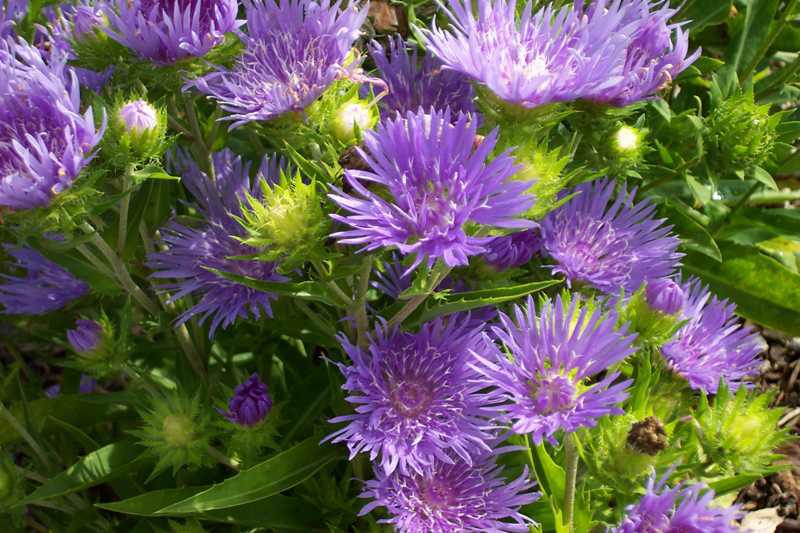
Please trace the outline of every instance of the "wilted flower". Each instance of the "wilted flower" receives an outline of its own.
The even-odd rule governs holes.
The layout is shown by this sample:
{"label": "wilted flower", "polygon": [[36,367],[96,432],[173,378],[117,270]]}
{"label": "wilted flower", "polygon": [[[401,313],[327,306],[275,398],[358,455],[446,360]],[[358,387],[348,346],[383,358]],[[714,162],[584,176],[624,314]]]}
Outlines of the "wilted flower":
{"label": "wilted flower", "polygon": [[91,152],[102,136],[105,125],[96,130],[91,108],[81,115],[79,85],[74,73],[66,68],[66,57],[52,56],[47,63],[39,50],[20,39],[8,38],[0,41],[0,205],[17,209],[26,209],[48,205],[53,197],[70,187],[82,169],[92,157]]}
{"label": "wilted flower", "polygon": [[494,237],[486,246],[487,251],[483,255],[484,260],[498,271],[502,271],[522,266],[529,262],[535,254],[541,250],[541,237],[538,229],[531,229],[505,236]]}
{"label": "wilted flower", "polygon": [[137,53],[140,57],[162,64],[169,64],[188,57],[200,57],[224,41],[226,33],[237,29],[243,22],[236,19],[239,3],[235,0],[110,0],[105,10],[109,20],[108,34],[117,41]]}
{"label": "wilted flower", "polygon": [[[484,253],[491,238],[471,235],[468,231],[474,224],[507,228],[525,228],[534,224],[518,217],[533,204],[533,198],[524,194],[531,183],[511,180],[517,168],[513,158],[506,152],[487,162],[496,143],[497,129],[489,134],[478,146],[474,146],[477,124],[469,115],[459,114],[453,123],[449,111],[426,114],[422,111],[382,122],[375,131],[365,133],[366,151],[358,151],[373,170],[369,171],[346,170],[346,178],[356,194],[348,194],[334,187],[330,198],[350,213],[330,215],[336,220],[353,228],[332,234],[343,244],[363,245],[363,250],[371,251],[383,247],[396,248],[403,254],[417,254],[411,270],[425,260],[430,266],[440,257],[449,266],[466,265],[469,256]],[[387,193],[379,193],[366,187],[365,183],[384,186]]]}
{"label": "wilted flower", "polygon": [[736,389],[744,379],[757,373],[760,365],[759,355],[762,350],[759,336],[748,327],[742,326],[735,314],[735,305],[712,295],[698,279],[690,279],[682,285],[686,298],[681,317],[688,321],[678,332],[674,339],[663,346],[661,351],[671,369],[686,379],[692,388],[714,393],[723,378],[731,388]]}
{"label": "wilted flower", "polygon": [[453,24],[447,31],[434,27],[424,32],[426,47],[450,68],[479,80],[503,101],[531,108],[544,104],[582,99],[624,105],[648,97],[668,82],[695,60],[700,51],[687,58],[688,36],[677,24],[670,25],[667,21],[676,11],[666,3],[649,0],[613,1],[595,0],[586,8],[582,1],[557,9],[550,5],[534,13],[531,1],[518,11],[517,2],[505,0],[478,0],[477,14],[473,13],[472,2],[464,0],[450,0],[448,14]]}
{"label": "wilted flower", "polygon": [[231,114],[224,119],[233,121],[232,128],[248,122],[269,120],[291,110],[300,112],[319,97],[323,92],[344,70],[347,56],[366,17],[367,7],[359,8],[353,3],[342,6],[340,2],[333,4],[328,0],[313,2],[309,0],[244,0],[247,17],[247,34],[240,35],[246,48],[231,70],[222,69],[192,81],[188,85],[194,87],[218,101],[222,109]]}
{"label": "wilted flower", "polygon": [[671,233],[671,226],[663,226],[663,219],[653,219],[655,205],[647,200],[634,203],[635,189],[629,192],[623,187],[612,201],[616,182],[607,179],[579,185],[574,191],[576,196],[546,216],[541,225],[544,251],[558,263],[551,270],[566,277],[568,283],[583,282],[609,294],[618,293],[621,287],[630,293],[638,289],[645,280],[667,277],[674,273],[682,255],[676,251],[680,243],[679,239]]}
{"label": "wilted flower", "polygon": [[4,245],[5,251],[17,260],[13,266],[26,271],[24,276],[15,276],[0,273],[0,303],[5,314],[43,314],[60,309],[69,303],[85,295],[89,290],[89,286],[76,278],[70,273],[33,249]]}
{"label": "wilted flower", "polygon": [[626,336],[625,330],[617,331],[615,317],[606,317],[590,303],[582,303],[576,298],[569,302],[560,296],[554,301],[546,300],[539,307],[537,316],[532,297],[528,297],[527,308],[515,306],[514,319],[500,313],[502,327],[493,327],[492,332],[512,354],[513,360],[492,343],[486,355],[476,355],[482,363],[481,372],[496,386],[507,401],[502,418],[512,424],[512,430],[519,434],[530,434],[534,442],[540,443],[544,437],[554,443],[558,431],[572,432],[582,427],[593,427],[599,417],[623,412],[619,405],[626,397],[630,380],[615,383],[620,372],[609,372],[592,384],[585,383],[588,377],[596,376],[635,351],[632,345],[634,336]]}
{"label": "wilted flower", "polygon": [[653,309],[669,315],[675,314],[679,312],[683,309],[685,295],[682,288],[673,280],[666,278],[661,278],[648,281],[645,290],[645,295],[648,305]]}
{"label": "wilted flower", "polygon": [[410,43],[406,44],[400,36],[389,37],[388,52],[376,40],[370,43],[370,56],[380,72],[380,76],[387,85],[388,93],[381,100],[382,107],[393,114],[397,112],[402,115],[422,109],[427,112],[449,108],[455,114],[460,112],[471,113],[475,111],[473,100],[474,93],[468,79],[462,74],[453,70],[443,68],[441,62],[429,55],[425,55],[420,64],[416,47]]}
{"label": "wilted flower", "polygon": [[385,507],[391,516],[379,522],[391,524],[399,533],[504,532],[528,532],[533,521],[519,511],[521,506],[537,501],[539,494],[531,490],[534,485],[528,478],[527,466],[519,477],[508,483],[502,476],[502,467],[497,466],[492,457],[484,457],[474,464],[455,457],[444,457],[448,460],[437,459],[421,472],[415,472],[386,474],[380,469],[375,469],[376,479],[368,481],[361,497],[373,500],[363,508],[360,514],[364,515],[379,507]]}
{"label": "wilted flower", "polygon": [[680,485],[670,488],[665,485],[670,472],[657,482],[654,473],[648,481],[645,494],[638,503],[627,508],[625,518],[619,527],[611,529],[610,533],[639,533],[653,531],[696,533],[737,533],[741,530],[734,522],[742,516],[738,506],[726,507],[716,507],[711,504],[716,494],[704,484]]}
{"label": "wilted flower", "polygon": [[229,421],[242,426],[254,426],[263,420],[272,408],[272,400],[268,392],[267,386],[261,381],[258,374],[254,373],[243,383],[237,386],[232,397],[229,402],[227,412],[220,411]]}
{"label": "wilted flower", "polygon": [[80,319],[76,321],[76,328],[67,331],[67,337],[73,349],[79,353],[86,353],[94,351],[98,346],[102,338],[103,328],[101,324],[93,320]]}
{"label": "wilted flower", "polygon": [[[163,284],[161,288],[172,293],[170,301],[176,301],[192,294],[200,300],[180,315],[178,325],[199,314],[201,322],[211,319],[209,335],[213,336],[220,325],[225,329],[238,318],[260,317],[262,313],[271,316],[270,300],[277,298],[274,294],[253,289],[226,279],[208,269],[214,269],[265,281],[283,281],[287,278],[276,274],[276,264],[266,261],[230,259],[254,254],[259,251],[242,243],[235,237],[242,235],[242,229],[232,216],[241,214],[240,205],[246,191],[252,190],[248,165],[227,149],[213,155],[215,179],[210,178],[193,164],[181,160],[183,181],[198,203],[205,222],[195,228],[173,219],[161,231],[162,239],[169,249],[148,255],[148,265],[155,271],[152,277],[164,279],[173,278],[174,282]],[[277,174],[277,165],[269,158],[265,158],[256,179],[269,179]]]}
{"label": "wilted flower", "polygon": [[446,321],[439,320],[423,325],[418,333],[388,331],[379,326],[366,348],[353,345],[343,336],[339,340],[353,365],[337,364],[346,379],[343,389],[348,392],[347,400],[356,406],[355,413],[333,418],[332,423],[346,422],[347,426],[326,437],[334,442],[347,442],[351,459],[361,452],[366,452],[387,475],[397,470],[404,474],[421,473],[449,450],[469,465],[475,452],[490,452],[486,440],[492,437],[493,425],[488,421],[497,398],[495,392],[484,390],[488,384],[472,366],[475,361],[471,351],[483,351],[483,341],[479,329],[467,326],[468,315]]}

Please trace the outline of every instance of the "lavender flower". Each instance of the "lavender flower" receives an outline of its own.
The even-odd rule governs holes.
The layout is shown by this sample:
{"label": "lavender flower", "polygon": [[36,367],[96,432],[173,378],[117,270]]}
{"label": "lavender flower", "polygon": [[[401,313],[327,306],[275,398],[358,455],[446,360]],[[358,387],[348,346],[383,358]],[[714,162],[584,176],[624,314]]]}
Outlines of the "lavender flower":
{"label": "lavender flower", "polygon": [[17,261],[12,265],[26,271],[24,276],[16,276],[0,273],[0,303],[5,314],[27,314],[38,315],[54,311],[83,296],[89,291],[89,286],[33,249],[8,245],[4,245],[5,250]]}
{"label": "lavender flower", "polygon": [[361,510],[360,515],[364,515],[379,507],[385,507],[392,516],[379,522],[391,524],[399,533],[428,533],[479,532],[484,533],[527,532],[533,521],[519,511],[520,507],[538,500],[539,494],[531,491],[533,483],[529,481],[527,467],[519,477],[508,483],[502,476],[502,468],[496,465],[491,457],[482,459],[476,464],[466,462],[457,457],[450,458],[446,456],[444,461],[439,459],[421,472],[387,474],[375,468],[376,479],[368,481],[361,497],[373,500]]}
{"label": "lavender flower", "polygon": [[369,47],[370,55],[388,89],[388,93],[381,101],[382,108],[391,114],[413,112],[421,108],[425,111],[449,109],[453,112],[475,113],[475,108],[473,103],[474,93],[468,79],[460,73],[442,68],[441,62],[428,54],[419,63],[417,48],[410,44],[406,44],[400,36],[389,37],[388,52],[376,41],[372,41]]}
{"label": "lavender flower", "polygon": [[76,328],[67,331],[67,338],[75,352],[80,353],[87,353],[96,350],[102,338],[103,328],[101,324],[93,320],[80,319],[76,321]]}
{"label": "lavender flower", "polygon": [[449,31],[434,27],[424,33],[427,48],[449,68],[472,77],[485,85],[504,101],[530,108],[550,103],[584,99],[618,105],[624,105],[649,96],[693,62],[700,51],[687,58],[688,36],[677,24],[669,25],[667,21],[675,12],[667,3],[650,0],[595,0],[586,8],[581,1],[557,10],[550,5],[533,14],[530,0],[518,14],[516,2],[505,0],[477,0],[477,16],[472,9],[472,2],[465,0],[450,0],[448,14],[453,24]]}
{"label": "lavender flower", "polygon": [[243,22],[236,19],[239,3],[235,0],[111,0],[105,9],[110,25],[108,33],[115,40],[137,53],[140,57],[162,64],[169,64],[186,58],[203,56],[225,40],[225,33],[236,30]]}
{"label": "lavender flower", "polygon": [[738,506],[726,507],[715,507],[711,505],[715,492],[702,483],[691,485],[680,485],[670,488],[665,485],[670,472],[657,482],[654,473],[648,481],[645,494],[637,504],[629,506],[626,510],[626,516],[618,528],[609,529],[610,533],[670,532],[693,533],[736,533],[740,531],[734,522],[742,516]]}
{"label": "lavender flower", "polygon": [[712,295],[698,279],[689,279],[682,287],[686,297],[682,318],[688,321],[678,332],[673,340],[662,347],[661,351],[671,369],[686,379],[691,387],[709,393],[715,393],[720,381],[723,377],[731,389],[736,389],[744,379],[757,373],[760,365],[761,342],[759,336],[741,325],[735,314],[735,305]]}
{"label": "lavender flower", "polygon": [[673,280],[665,278],[648,281],[645,291],[645,297],[649,306],[654,309],[663,313],[671,315],[680,312],[683,308],[685,296],[682,288]]}
{"label": "lavender flower", "polygon": [[222,69],[192,81],[187,85],[196,88],[219,102],[221,107],[231,115],[224,119],[233,121],[232,128],[249,122],[270,120],[288,111],[301,111],[319,97],[322,93],[345,69],[346,57],[359,33],[367,13],[366,5],[359,10],[353,2],[341,7],[341,2],[301,0],[245,0],[248,33],[241,36],[246,49],[231,70]]}
{"label": "lavender flower", "polygon": [[237,386],[232,397],[229,402],[227,412],[220,411],[227,419],[236,424],[248,427],[254,426],[263,420],[272,408],[272,400],[268,392],[267,386],[261,381],[258,374],[254,373],[243,383]]}
{"label": "lavender flower", "polygon": [[540,443],[544,437],[555,443],[554,435],[559,431],[572,432],[582,427],[593,427],[600,416],[623,413],[619,404],[626,399],[629,380],[614,384],[620,372],[610,372],[593,384],[587,385],[584,380],[600,373],[634,352],[633,337],[615,329],[615,317],[604,317],[601,312],[577,300],[565,301],[559,296],[555,301],[548,300],[541,304],[537,316],[531,296],[527,302],[527,308],[515,307],[515,321],[505,314],[500,314],[501,327],[492,328],[493,333],[513,355],[512,361],[493,343],[485,356],[477,355],[482,364],[481,371],[488,380],[497,386],[507,401],[502,418],[512,424],[512,430],[519,434],[530,434],[535,443]]}
{"label": "lavender flower", "polygon": [[[440,257],[449,266],[467,265],[469,256],[484,253],[491,238],[470,235],[467,230],[470,225],[477,224],[506,228],[529,228],[533,223],[519,218],[533,203],[533,198],[525,194],[531,183],[510,179],[518,168],[507,151],[487,163],[488,157],[496,144],[497,130],[492,131],[476,148],[474,144],[477,124],[469,115],[460,114],[453,122],[448,110],[427,115],[423,111],[383,122],[374,132],[366,132],[364,141],[367,151],[358,151],[373,171],[346,170],[346,179],[357,195],[345,193],[334,187],[330,198],[347,211],[347,215],[330,215],[336,220],[353,228],[332,234],[343,244],[363,245],[363,250],[371,251],[383,247],[396,248],[403,254],[417,254],[409,271],[425,260],[430,266]],[[385,194],[367,188],[364,182],[382,185],[386,190]]]}
{"label": "lavender flower", "polygon": [[13,32],[13,23],[23,17],[28,5],[28,0],[5,0],[0,3],[0,38],[3,38],[9,35]]}
{"label": "lavender flower", "polygon": [[[212,180],[194,165],[183,164],[183,181],[198,203],[205,222],[198,227],[190,227],[174,219],[161,229],[162,239],[169,249],[148,255],[148,266],[154,270],[153,277],[162,279],[169,278],[176,281],[161,285],[162,290],[172,292],[170,301],[176,301],[192,294],[200,300],[179,316],[177,324],[182,324],[194,316],[199,316],[201,322],[211,320],[209,336],[213,337],[219,326],[226,328],[238,319],[252,316],[257,319],[263,314],[271,316],[270,301],[276,298],[274,294],[256,290],[226,279],[209,270],[210,268],[265,281],[286,281],[285,277],[277,274],[275,263],[253,260],[239,260],[230,258],[256,254],[257,250],[241,243],[236,237],[242,235],[242,229],[232,216],[241,214],[240,203],[246,190],[257,196],[259,191],[252,189],[248,165],[228,150],[213,155],[216,179]],[[256,179],[274,177],[277,168],[274,160],[265,158]]]}
{"label": "lavender flower", "polygon": [[615,294],[623,287],[627,293],[635,291],[648,279],[668,277],[677,269],[681,255],[677,250],[680,240],[670,232],[671,226],[662,225],[663,219],[652,218],[656,206],[647,200],[634,203],[635,189],[629,193],[623,185],[616,199],[612,200],[616,182],[607,179],[579,185],[575,190],[576,196],[562,206],[548,214],[541,226],[544,250],[557,262],[552,271],[566,276],[568,283],[579,281],[586,283],[606,293]]}
{"label": "lavender flower", "polygon": [[531,229],[505,236],[495,237],[486,245],[487,252],[482,256],[486,262],[497,270],[502,271],[522,266],[529,262],[536,253],[541,249],[542,241],[538,229]]}
{"label": "lavender flower", "polygon": [[46,63],[39,50],[20,39],[8,38],[0,41],[0,206],[22,209],[47,206],[53,197],[70,187],[82,169],[92,158],[91,152],[98,143],[105,128],[105,115],[100,130],[95,128],[91,107],[81,115],[79,86],[74,73],[65,68],[66,57],[54,56]]}
{"label": "lavender flower", "polygon": [[404,474],[421,473],[438,459],[445,460],[445,452],[452,452],[468,464],[472,464],[473,454],[490,452],[486,442],[492,435],[494,428],[488,420],[497,401],[496,392],[484,390],[488,384],[472,366],[471,350],[482,351],[483,345],[480,329],[467,329],[468,315],[445,321],[438,320],[424,325],[417,334],[387,330],[379,327],[365,349],[352,344],[343,336],[339,340],[352,361],[352,365],[337,364],[346,379],[343,389],[349,393],[347,400],[356,406],[355,413],[334,418],[331,423],[347,422],[347,426],[331,434],[326,440],[347,443],[351,459],[361,452],[367,452],[387,475],[397,470]]}

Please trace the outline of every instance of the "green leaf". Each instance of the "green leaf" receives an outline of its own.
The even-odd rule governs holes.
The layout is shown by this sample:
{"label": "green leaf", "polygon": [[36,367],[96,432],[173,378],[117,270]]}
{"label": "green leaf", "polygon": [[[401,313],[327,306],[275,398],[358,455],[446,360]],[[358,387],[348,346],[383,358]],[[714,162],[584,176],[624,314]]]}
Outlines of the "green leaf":
{"label": "green leaf", "polygon": [[779,0],[750,0],[745,14],[744,23],[741,32],[730,45],[727,56],[727,62],[741,74],[750,74],[745,71],[762,59],[757,55],[766,53],[765,45],[768,41],[773,18],[779,5]]}
{"label": "green leaf", "polygon": [[730,12],[733,0],[696,0],[684,13],[683,11],[680,15],[683,20],[689,20],[688,28],[691,30],[693,35],[708,26],[722,23],[727,19]]}
{"label": "green leaf", "polygon": [[722,263],[712,262],[709,258],[692,252],[684,258],[684,269],[687,273],[697,275],[707,282],[715,293],[733,300],[737,305],[738,314],[768,327],[783,331],[794,336],[800,335],[800,277],[774,259],[763,254],[752,248],[731,244],[720,245],[723,258]]}
{"label": "green leaf", "polygon": [[415,322],[421,323],[426,322],[440,316],[504,303],[517,300],[525,296],[562,283],[562,280],[556,279],[522,284],[513,286],[467,292],[443,294],[431,305],[424,310]]}
{"label": "green leaf", "polygon": [[248,277],[212,268],[206,269],[225,279],[239,283],[243,285],[257,290],[309,301],[317,301],[332,306],[337,306],[338,302],[324,284],[314,281],[307,281],[295,283],[287,283],[266,281]]}
{"label": "green leaf", "polygon": [[107,445],[84,456],[76,463],[61,473],[50,479],[18,503],[18,506],[58,497],[96,485],[114,477],[124,474],[140,464],[140,460],[142,449],[128,440]]}
{"label": "green leaf", "polygon": [[707,484],[718,496],[737,491],[770,474],[775,473],[790,468],[791,465],[786,464],[770,468],[768,472],[741,474],[713,481]]}
{"label": "green leaf", "polygon": [[548,452],[544,443],[536,445],[529,441],[529,446],[530,458],[535,468],[537,477],[542,490],[546,493],[554,506],[554,510],[560,509],[560,503],[564,501],[564,497],[566,484],[566,475],[564,469],[555,462]]}
{"label": "green leaf", "polygon": [[149,180],[165,180],[180,181],[180,177],[170,175],[157,165],[150,165],[132,173],[131,176],[135,183],[140,183]]}
{"label": "green leaf", "polygon": [[681,238],[682,246],[686,249],[701,253],[719,262],[722,258],[719,248],[713,237],[709,233],[698,221],[696,216],[692,216],[695,211],[678,200],[666,200],[662,208],[662,211],[673,225],[676,232]]}
{"label": "green leaf", "polygon": [[96,507],[110,511],[127,514],[143,516],[156,516],[159,511],[165,507],[181,501],[207,489],[208,486],[200,487],[186,487],[175,489],[167,489],[152,491],[130,498],[121,501],[109,503],[101,503],[95,504]]}
{"label": "green leaf", "polygon": [[269,498],[302,482],[311,476],[324,466],[340,456],[341,450],[331,446],[321,446],[316,438],[312,437],[277,455],[206,490],[160,510],[158,514],[192,514],[238,506]]}
{"label": "green leaf", "polygon": [[773,190],[778,190],[778,186],[769,172],[758,166],[754,166],[751,173],[753,179],[765,185],[769,188]]}

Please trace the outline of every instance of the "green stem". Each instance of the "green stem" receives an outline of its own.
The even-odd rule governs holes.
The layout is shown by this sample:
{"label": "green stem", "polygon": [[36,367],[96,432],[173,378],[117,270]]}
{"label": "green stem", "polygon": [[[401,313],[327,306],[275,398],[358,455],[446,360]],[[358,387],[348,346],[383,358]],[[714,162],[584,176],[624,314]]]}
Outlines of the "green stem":
{"label": "green stem", "polygon": [[800,200],[800,190],[787,190],[785,191],[765,191],[758,193],[752,195],[746,203],[749,206],[754,206],[775,205],[790,201],[788,202]]}
{"label": "green stem", "polygon": [[314,323],[323,331],[333,338],[336,338],[336,331],[327,323],[304,302],[297,300],[299,301],[295,301],[295,305]]}
{"label": "green stem", "polygon": [[564,437],[566,479],[564,501],[564,520],[568,533],[574,533],[574,509],[578,460],[578,454],[574,434],[568,433]]}
{"label": "green stem", "polygon": [[430,289],[423,294],[412,297],[395,315],[391,317],[387,324],[387,328],[391,329],[399,325],[419,307],[438,286],[451,271],[453,267],[445,267],[444,269],[433,274]]}
{"label": "green stem", "polygon": [[133,169],[131,164],[125,171],[121,178],[121,188],[124,195],[121,201],[120,206],[118,229],[117,248],[117,252],[120,257],[124,256],[124,253],[128,230],[127,226],[132,192],[131,181],[131,176]]}
{"label": "green stem", "polygon": [[103,263],[95,254],[90,251],[86,245],[81,244],[76,246],[76,248],[92,265],[95,268],[110,278],[115,278],[116,274]]}
{"label": "green stem", "polygon": [[357,331],[357,341],[359,346],[365,346],[367,341],[367,331],[369,324],[366,307],[367,303],[367,295],[369,288],[369,281],[373,263],[373,259],[371,255],[367,255],[362,263],[360,272],[356,297],[353,304]]}
{"label": "green stem", "polygon": [[335,281],[331,279],[329,275],[325,270],[324,266],[317,260],[312,260],[311,263],[320,278],[333,292],[340,300],[341,303],[349,307],[352,303],[351,297],[345,293]]}
{"label": "green stem", "polygon": [[225,466],[238,473],[240,470],[239,464],[235,462],[230,458],[220,451],[213,446],[209,445],[207,449],[209,456],[221,464]]}
{"label": "green stem", "polygon": [[44,466],[49,470],[50,466],[50,462],[45,453],[38,443],[27,430],[5,406],[4,404],[0,402],[0,414],[7,420],[9,424],[28,444]]}

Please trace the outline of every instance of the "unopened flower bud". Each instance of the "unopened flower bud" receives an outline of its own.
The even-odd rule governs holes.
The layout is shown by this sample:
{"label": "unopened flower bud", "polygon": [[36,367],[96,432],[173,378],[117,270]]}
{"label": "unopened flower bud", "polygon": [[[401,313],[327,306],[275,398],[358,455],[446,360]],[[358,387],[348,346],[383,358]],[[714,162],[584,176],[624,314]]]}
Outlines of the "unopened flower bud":
{"label": "unopened flower bud", "polygon": [[221,412],[225,417],[232,422],[244,426],[254,426],[263,420],[272,408],[272,400],[268,392],[267,387],[260,379],[256,372],[243,383],[236,387],[233,397],[230,399],[227,412]]}
{"label": "unopened flower bud", "polygon": [[119,109],[118,115],[121,122],[129,133],[139,133],[157,127],[159,122],[157,110],[150,104],[143,100],[136,100],[125,104]]}
{"label": "unopened flower bud", "polygon": [[669,315],[674,315],[682,310],[684,303],[684,294],[682,289],[674,280],[663,278],[654,280],[648,281],[645,291],[645,296],[648,304],[653,309]]}
{"label": "unopened flower bud", "polygon": [[191,420],[185,416],[178,414],[169,414],[163,420],[162,431],[164,442],[169,446],[176,448],[182,448],[187,446],[192,440],[193,433]]}
{"label": "unopened flower bud", "polygon": [[347,101],[338,109],[333,118],[332,123],[332,130],[335,137],[342,142],[349,143],[355,140],[359,133],[372,128],[376,122],[377,117],[374,109],[368,102],[361,100]]}
{"label": "unopened flower bud", "polygon": [[628,156],[636,153],[640,150],[643,133],[636,128],[626,125],[619,128],[614,135],[613,141],[613,145],[616,152],[622,155]]}
{"label": "unopened flower bud", "polygon": [[96,350],[101,340],[103,329],[101,325],[96,321],[90,320],[78,319],[75,328],[67,331],[67,337],[73,349],[80,354],[88,354]]}
{"label": "unopened flower bud", "polygon": [[627,437],[627,444],[636,451],[644,454],[654,456],[667,447],[667,435],[664,426],[657,418],[650,416],[639,422],[633,423]]}
{"label": "unopened flower bud", "polygon": [[106,135],[104,152],[110,157],[117,159],[118,163],[123,166],[160,155],[164,147],[164,138],[166,133],[167,121],[165,112],[146,101],[141,99],[138,99],[117,104],[112,116],[112,127],[110,132]]}

